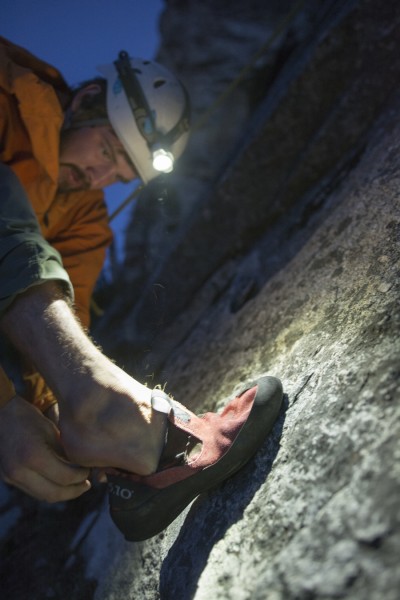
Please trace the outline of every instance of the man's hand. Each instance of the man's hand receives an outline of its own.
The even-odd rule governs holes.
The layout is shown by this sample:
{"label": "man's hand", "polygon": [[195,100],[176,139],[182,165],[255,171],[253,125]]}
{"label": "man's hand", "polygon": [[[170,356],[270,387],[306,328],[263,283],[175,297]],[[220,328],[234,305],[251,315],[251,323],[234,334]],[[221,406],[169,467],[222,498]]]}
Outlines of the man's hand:
{"label": "man's hand", "polygon": [[89,469],[75,466],[66,461],[60,442],[60,436],[57,427],[33,406],[20,397],[16,396],[0,409],[0,474],[6,482],[15,486],[37,499],[52,502],[69,500],[77,497],[90,489],[90,483],[88,479]]}
{"label": "man's hand", "polygon": [[166,415],[151,408],[151,391],[131,377],[106,357],[92,342],[82,328],[64,297],[64,292],[56,282],[47,282],[30,288],[18,296],[0,320],[0,329],[29,361],[35,365],[57,397],[60,413],[59,429],[65,454],[74,463],[88,467],[114,467],[134,472],[140,475],[148,475],[156,470],[164,444],[167,421]]}

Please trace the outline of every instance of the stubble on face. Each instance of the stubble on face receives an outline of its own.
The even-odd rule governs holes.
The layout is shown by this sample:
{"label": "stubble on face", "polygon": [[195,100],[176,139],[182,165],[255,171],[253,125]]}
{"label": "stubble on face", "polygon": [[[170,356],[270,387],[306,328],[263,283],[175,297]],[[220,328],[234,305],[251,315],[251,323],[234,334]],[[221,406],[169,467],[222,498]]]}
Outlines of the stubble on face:
{"label": "stubble on face", "polygon": [[61,131],[60,142],[58,188],[58,192],[85,191],[91,189],[101,189],[118,181],[126,183],[137,177],[137,172],[125,151],[122,144],[110,127],[103,126],[99,127],[95,126]]}
{"label": "stubble on face", "polygon": [[84,173],[75,165],[71,163],[60,163],[59,170],[58,188],[58,192],[63,193],[74,191],[85,191],[90,189],[90,184],[85,177]]}

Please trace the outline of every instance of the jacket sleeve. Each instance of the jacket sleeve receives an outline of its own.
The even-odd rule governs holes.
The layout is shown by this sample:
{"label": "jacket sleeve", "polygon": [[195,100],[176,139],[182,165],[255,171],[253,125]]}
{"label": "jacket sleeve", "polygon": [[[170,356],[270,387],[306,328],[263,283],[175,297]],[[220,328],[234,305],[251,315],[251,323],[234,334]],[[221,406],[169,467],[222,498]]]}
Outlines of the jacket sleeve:
{"label": "jacket sleeve", "polygon": [[63,285],[69,298],[73,298],[73,289],[67,273],[63,266],[60,254],[43,237],[33,210],[17,177],[9,167],[0,162],[0,279],[1,283],[0,292],[0,316],[5,312],[17,295],[30,287],[44,282],[48,280],[59,280]]}
{"label": "jacket sleeve", "polygon": [[[60,254],[43,238],[36,218],[18,178],[9,167],[0,162],[0,318],[18,295],[30,287],[37,285],[49,280],[58,280],[64,287],[67,296],[73,300],[73,289],[67,273],[63,266]],[[3,370],[0,368],[0,406],[16,394],[13,385],[8,379]],[[38,398],[39,407],[43,410],[56,401],[52,393],[37,373],[36,378],[40,380],[41,394]]]}
{"label": "jacket sleeve", "polygon": [[104,263],[107,248],[112,240],[112,233],[108,223],[108,215],[102,191],[73,193],[74,201],[66,202],[70,207],[56,230],[50,231],[47,237],[52,245],[61,255],[64,267],[68,273],[73,286],[75,299],[75,312],[84,327],[88,328],[90,321],[90,303],[93,290]]}

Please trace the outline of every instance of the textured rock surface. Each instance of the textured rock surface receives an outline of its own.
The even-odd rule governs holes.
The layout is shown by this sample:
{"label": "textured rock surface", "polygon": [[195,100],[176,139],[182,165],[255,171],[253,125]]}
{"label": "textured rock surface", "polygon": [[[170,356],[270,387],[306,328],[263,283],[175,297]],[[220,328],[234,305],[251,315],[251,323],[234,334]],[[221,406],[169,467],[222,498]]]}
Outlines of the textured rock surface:
{"label": "textured rock surface", "polygon": [[[166,186],[157,183],[141,194],[134,211],[125,246],[127,259],[112,290],[102,290],[101,302],[109,304],[108,297],[120,296],[120,302],[108,307],[106,331],[114,314],[116,324],[120,321],[120,312],[126,312],[140,299],[142,290],[185,229],[192,213],[198,205],[202,206],[234,155],[243,145],[242,139],[256,111],[283,65],[293,51],[317,29],[317,23],[324,20],[329,8],[336,1],[328,0],[321,4],[317,0],[269,2],[254,0],[244,3],[239,0],[227,2],[167,2],[160,21],[162,43],[157,59],[177,73],[185,84],[190,94],[192,111],[192,129],[188,147]],[[135,346],[139,345],[140,333],[135,331]]]}
{"label": "textured rock surface", "polygon": [[[393,4],[385,5],[385,10],[375,2],[327,2],[331,9],[325,13],[319,27],[293,53],[276,78],[252,123],[247,145],[219,184],[193,212],[184,232],[143,287],[125,286],[121,301],[113,303],[103,324],[106,334],[100,338],[107,349],[141,377],[157,372],[165,359],[187,334],[211,301],[230,283],[237,270],[237,263],[231,270],[229,261],[241,258],[251,251],[257,239],[268,234],[271,251],[256,258],[250,272],[247,263],[244,274],[249,295],[296,251],[291,239],[299,221],[306,221],[321,211],[327,191],[337,185],[354,163],[365,145],[369,129],[395,84],[400,70],[397,22],[393,20]],[[113,318],[120,325],[122,312],[126,321],[111,341],[107,331],[113,328]],[[183,312],[189,304],[195,305],[185,323]],[[277,233],[287,241],[277,246]],[[128,256],[126,268],[129,277],[131,263]]]}
{"label": "textured rock surface", "polygon": [[[135,319],[141,314],[142,335],[150,333],[157,342],[143,362],[120,350],[124,362],[148,375],[157,368],[171,393],[197,411],[220,408],[239,382],[266,372],[281,377],[286,395],[285,409],[258,455],[242,472],[215,491],[197,499],[164,533],[142,544],[125,543],[110,522],[100,489],[67,506],[48,508],[4,487],[0,518],[3,535],[0,575],[4,597],[16,599],[149,600],[324,600],[398,600],[400,585],[400,393],[400,293],[400,221],[399,30],[400,10],[395,2],[366,1],[337,3],[342,9],[325,21],[325,29],[294,56],[259,107],[257,125],[216,190],[196,214],[187,232],[159,270],[162,284],[173,282],[161,304],[142,305],[119,323],[128,345],[137,328]],[[191,4],[176,2],[176,9]]]}
{"label": "textured rock surface", "polygon": [[396,95],[376,128],[358,165],[329,199],[333,209],[284,269],[276,273],[252,300],[233,315],[229,310],[230,290],[223,293],[164,369],[173,392],[200,407],[214,407],[217,399],[228,394],[233,382],[267,371],[281,377],[287,394],[287,407],[270,438],[250,466],[221,489],[198,501],[161,536],[141,545],[143,566],[133,582],[127,583],[129,572],[133,573],[130,548],[122,550],[116,575],[99,593],[98,599],[118,598],[122,591],[136,597],[168,599],[178,598],[280,599],[341,598],[356,599],[399,598],[400,515],[398,499],[400,491],[399,316],[399,241],[400,213],[398,199],[400,135],[397,119],[400,97]]}

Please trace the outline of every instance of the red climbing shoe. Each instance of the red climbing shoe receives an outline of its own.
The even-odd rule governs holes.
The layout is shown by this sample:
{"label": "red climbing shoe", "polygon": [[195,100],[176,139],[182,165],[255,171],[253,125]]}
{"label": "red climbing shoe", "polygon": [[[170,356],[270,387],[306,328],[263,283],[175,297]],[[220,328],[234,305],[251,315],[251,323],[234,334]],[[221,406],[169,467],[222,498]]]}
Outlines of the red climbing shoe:
{"label": "red climbing shoe", "polygon": [[152,392],[153,408],[159,403],[169,404],[167,441],[161,457],[157,472],[148,476],[140,476],[115,470],[107,474],[108,480],[111,518],[128,541],[140,541],[154,536],[166,528],[196,496],[229,478],[249,461],[271,431],[279,413],[283,397],[281,381],[273,377],[266,376],[246,385],[221,413],[209,413],[197,416],[158,389]]}

